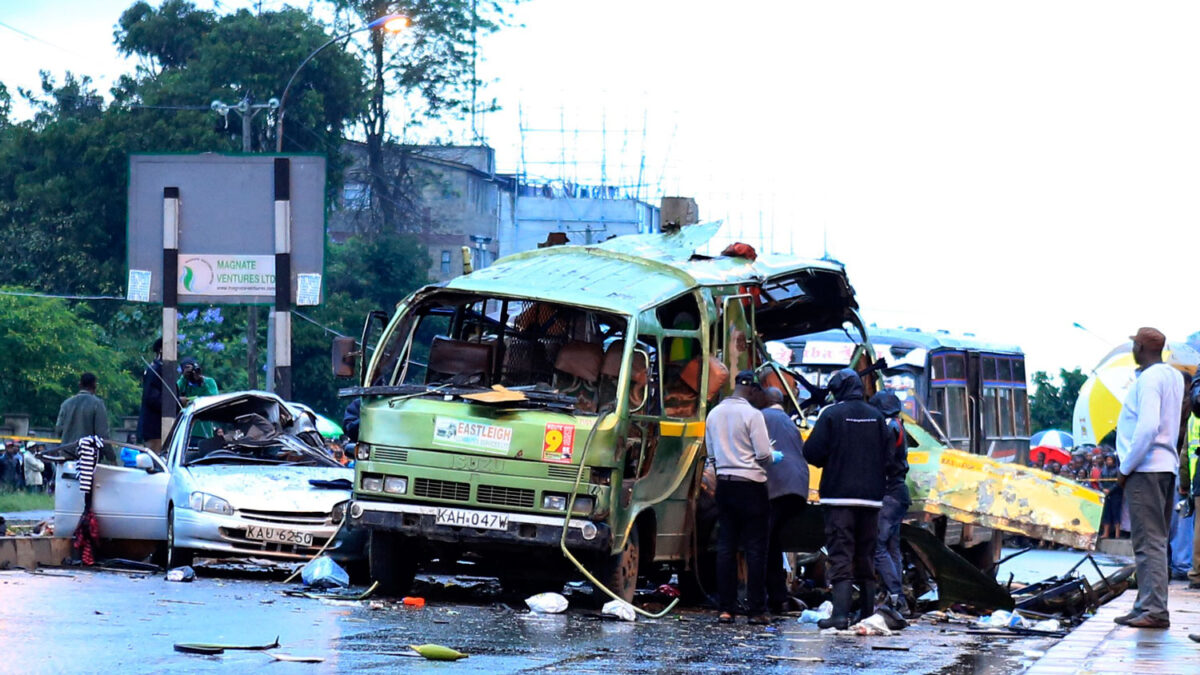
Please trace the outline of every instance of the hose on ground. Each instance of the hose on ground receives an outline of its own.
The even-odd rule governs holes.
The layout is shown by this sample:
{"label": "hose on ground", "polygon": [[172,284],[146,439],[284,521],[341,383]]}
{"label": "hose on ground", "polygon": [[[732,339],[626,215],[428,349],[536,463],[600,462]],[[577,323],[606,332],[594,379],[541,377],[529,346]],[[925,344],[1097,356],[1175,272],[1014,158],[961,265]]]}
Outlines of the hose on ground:
{"label": "hose on ground", "polygon": [[[625,601],[597,579],[567,548],[566,541],[577,493],[586,466],[586,459],[596,432],[608,416],[613,415],[611,411],[605,413],[598,418],[587,436],[579,462],[579,468],[568,501],[560,538],[560,548],[563,554],[584,576],[596,588],[615,600]],[[666,615],[679,603],[679,598],[675,598],[668,606],[658,613],[652,613],[628,603],[635,612],[648,618],[658,619]]]}

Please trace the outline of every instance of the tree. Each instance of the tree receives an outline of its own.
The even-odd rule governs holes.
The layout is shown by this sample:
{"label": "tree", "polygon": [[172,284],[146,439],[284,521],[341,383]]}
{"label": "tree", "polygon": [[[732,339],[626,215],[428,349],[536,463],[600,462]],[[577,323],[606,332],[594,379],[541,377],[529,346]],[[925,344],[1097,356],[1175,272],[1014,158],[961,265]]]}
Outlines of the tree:
{"label": "tree", "polygon": [[[371,224],[359,229],[369,237],[379,232],[415,231],[420,224],[419,193],[414,187],[406,152],[388,133],[390,116],[384,102],[387,95],[396,94],[405,102],[402,129],[450,116],[474,115],[479,111],[476,93],[481,83],[475,73],[477,38],[499,30],[510,18],[510,9],[518,0],[330,0],[338,11],[360,25],[391,13],[401,14],[411,21],[405,35],[390,42],[382,31],[372,31],[368,39],[367,58],[370,98],[361,122],[366,141],[368,165],[366,175],[372,201]],[[496,109],[493,101],[486,109]],[[396,157],[389,163],[387,155]]]}
{"label": "tree", "polygon": [[[84,372],[95,372],[99,382],[99,395],[105,399],[111,422],[138,409],[141,394],[137,379],[124,367],[122,355],[111,346],[111,337],[102,327],[80,316],[62,300],[4,295],[0,295],[0,362],[10,364],[4,378],[0,378],[0,410],[30,413],[33,424],[52,426],[61,402],[78,391],[79,375]],[[22,292],[21,288],[5,287],[5,293]]]}
{"label": "tree", "polygon": [[1072,427],[1074,408],[1081,388],[1088,378],[1078,367],[1072,370],[1061,369],[1057,379],[1061,382],[1061,386],[1056,385],[1045,371],[1038,371],[1033,374],[1032,381],[1035,387],[1035,392],[1030,400],[1030,411],[1033,430],[1060,429],[1069,431]]}

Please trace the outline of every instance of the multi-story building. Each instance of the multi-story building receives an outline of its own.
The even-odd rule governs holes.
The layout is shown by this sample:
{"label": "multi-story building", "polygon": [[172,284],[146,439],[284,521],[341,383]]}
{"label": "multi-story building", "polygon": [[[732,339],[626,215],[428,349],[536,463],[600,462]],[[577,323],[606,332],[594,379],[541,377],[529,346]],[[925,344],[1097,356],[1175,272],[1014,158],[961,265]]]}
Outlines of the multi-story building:
{"label": "multi-story building", "polygon": [[[532,249],[545,242],[551,233],[562,232],[571,243],[595,243],[616,235],[660,231],[659,208],[631,197],[615,187],[546,183],[531,186],[519,176],[495,173],[495,149],[481,146],[409,146],[390,148],[384,162],[391,176],[404,176],[411,192],[420,195],[407,219],[410,229],[428,249],[431,260],[430,279],[444,280],[462,273],[463,247],[469,249],[474,268],[484,267],[501,256]],[[365,145],[348,141],[343,149],[352,159],[338,203],[329,218],[329,233],[336,242],[353,235],[373,208]]]}

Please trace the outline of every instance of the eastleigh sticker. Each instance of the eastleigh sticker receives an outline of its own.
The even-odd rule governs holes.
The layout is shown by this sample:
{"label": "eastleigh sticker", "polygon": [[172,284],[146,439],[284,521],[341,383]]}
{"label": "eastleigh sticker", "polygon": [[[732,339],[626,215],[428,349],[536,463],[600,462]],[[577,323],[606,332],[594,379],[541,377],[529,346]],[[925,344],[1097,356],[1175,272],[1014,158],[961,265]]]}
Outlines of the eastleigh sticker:
{"label": "eastleigh sticker", "polygon": [[435,420],[433,436],[433,442],[437,444],[471,448],[497,452],[508,452],[514,432],[511,428],[438,416]]}

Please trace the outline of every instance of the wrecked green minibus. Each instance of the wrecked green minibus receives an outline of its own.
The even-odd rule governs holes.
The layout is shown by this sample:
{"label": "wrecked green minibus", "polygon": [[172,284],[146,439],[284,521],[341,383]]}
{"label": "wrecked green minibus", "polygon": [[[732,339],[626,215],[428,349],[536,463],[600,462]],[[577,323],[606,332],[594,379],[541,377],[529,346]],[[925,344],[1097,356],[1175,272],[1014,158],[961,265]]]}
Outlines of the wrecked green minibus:
{"label": "wrecked green minibus", "polygon": [[[621,598],[631,599],[639,576],[678,574],[686,587],[708,536],[697,536],[704,457],[705,414],[732,386],[728,373],[765,363],[763,342],[850,324],[862,332],[854,296],[841,264],[829,261],[696,255],[719,225],[686,226],[672,233],[620,237],[592,246],[557,246],[510,256],[474,273],[419,290],[399,304],[376,341],[370,322],[384,322],[382,313],[368,320],[362,343],[378,345],[373,353],[361,355],[360,385],[341,393],[362,398],[354,493],[347,525],[368,530],[370,575],[387,590],[404,593],[420,565],[469,556],[506,584],[539,583],[575,572],[572,561]],[[351,346],[335,346],[334,364],[344,363]]]}

